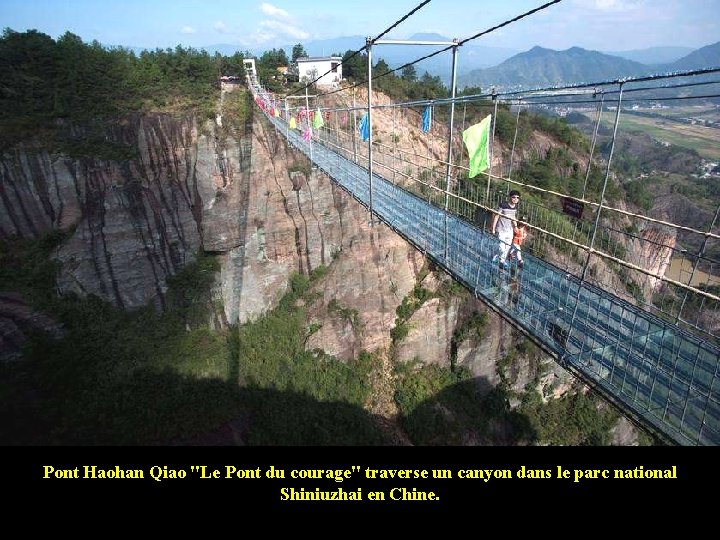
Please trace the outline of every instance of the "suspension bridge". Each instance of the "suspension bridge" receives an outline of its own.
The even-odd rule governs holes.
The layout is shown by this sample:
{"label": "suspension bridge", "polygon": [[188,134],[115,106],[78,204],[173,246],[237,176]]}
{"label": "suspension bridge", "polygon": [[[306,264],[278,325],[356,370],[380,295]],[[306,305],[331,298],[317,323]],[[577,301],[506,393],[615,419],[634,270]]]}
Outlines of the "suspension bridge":
{"label": "suspension bridge", "polygon": [[[372,105],[372,63],[368,57],[367,106],[347,105],[339,98],[332,107],[317,108],[316,115],[331,112],[346,114],[343,124],[311,130],[307,89],[304,97],[306,106],[278,108],[276,99],[261,87],[253,71],[248,77],[250,87],[267,118],[287,141],[370,211],[370,221],[377,218],[407,240],[461,284],[522,331],[560,363],[629,415],[665,440],[682,445],[720,445],[720,349],[718,338],[719,288],[698,283],[697,276],[717,277],[720,264],[706,255],[720,237],[716,232],[720,205],[705,231],[608,206],[605,196],[624,96],[637,91],[638,101],[719,97],[687,93],[688,89],[720,83],[706,76],[720,72],[720,68],[505,94],[518,113],[507,175],[492,173],[492,158],[486,186],[467,180],[467,168],[461,165],[462,146],[453,123],[455,107],[484,100],[497,119],[499,95],[455,97],[454,73],[450,99]],[[598,111],[582,193],[571,196],[511,178],[521,107],[591,103]],[[492,257],[497,253],[498,239],[487,231],[485,223],[512,185],[592,209],[593,220],[571,217],[550,205],[533,201],[522,214],[531,226],[534,238],[525,255],[524,268],[499,269]],[[357,143],[356,111],[379,114],[384,108],[395,133],[398,110],[448,106],[449,128],[438,132],[448,140],[445,160],[428,144],[428,156],[372,139],[372,123],[365,152]],[[588,183],[601,117],[614,95],[615,120],[604,180],[597,202],[589,199]],[[696,235],[699,247],[688,276],[666,277],[663,265],[650,264],[648,253],[667,262],[687,252],[666,239]],[[648,90],[685,89],[684,96],[648,96]],[[307,128],[290,129],[294,111],[302,111]],[[681,84],[649,87],[643,85],[667,78],[685,80]],[[661,239],[643,232],[659,230]],[[457,54],[458,40],[448,46]]]}

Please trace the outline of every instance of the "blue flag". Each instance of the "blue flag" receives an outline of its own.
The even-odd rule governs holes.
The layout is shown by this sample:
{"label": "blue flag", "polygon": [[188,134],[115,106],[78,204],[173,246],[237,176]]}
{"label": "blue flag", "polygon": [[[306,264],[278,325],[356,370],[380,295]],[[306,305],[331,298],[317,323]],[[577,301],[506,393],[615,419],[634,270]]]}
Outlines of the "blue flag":
{"label": "blue flag", "polygon": [[368,115],[364,114],[360,121],[359,128],[359,133],[362,141],[368,141],[370,136],[369,132],[369,128]]}
{"label": "blue flag", "polygon": [[429,106],[427,106],[424,111],[422,115],[422,131],[428,133],[430,130],[432,122],[432,108]]}

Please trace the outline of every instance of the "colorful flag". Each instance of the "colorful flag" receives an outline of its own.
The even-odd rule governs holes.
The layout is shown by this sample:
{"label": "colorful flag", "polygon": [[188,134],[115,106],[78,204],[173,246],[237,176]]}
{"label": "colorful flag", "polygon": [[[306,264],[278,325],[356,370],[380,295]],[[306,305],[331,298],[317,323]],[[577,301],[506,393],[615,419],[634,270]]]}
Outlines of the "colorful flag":
{"label": "colorful flag", "polygon": [[289,124],[289,128],[292,129],[296,129],[297,125],[295,117],[294,116],[290,118]]}
{"label": "colorful flag", "polygon": [[312,136],[312,130],[309,128],[308,128],[303,132],[302,138],[306,141],[310,141]]}
{"label": "colorful flag", "polygon": [[278,109],[276,108],[274,108],[274,117],[280,117],[280,113]]}
{"label": "colorful flag", "polygon": [[368,141],[370,136],[369,129],[368,115],[364,114],[360,121],[359,128],[359,133],[362,141]]}
{"label": "colorful flag", "polygon": [[323,117],[321,112],[318,108],[318,111],[314,114],[313,119],[312,126],[314,129],[318,129],[322,127],[324,124]]}
{"label": "colorful flag", "polygon": [[422,117],[422,131],[428,133],[430,130],[432,122],[432,110],[431,106],[427,106],[424,111]]}
{"label": "colorful flag", "polygon": [[489,115],[480,122],[470,127],[463,132],[463,141],[468,150],[469,158],[469,178],[472,178],[489,167],[489,139],[491,119],[491,115]]}

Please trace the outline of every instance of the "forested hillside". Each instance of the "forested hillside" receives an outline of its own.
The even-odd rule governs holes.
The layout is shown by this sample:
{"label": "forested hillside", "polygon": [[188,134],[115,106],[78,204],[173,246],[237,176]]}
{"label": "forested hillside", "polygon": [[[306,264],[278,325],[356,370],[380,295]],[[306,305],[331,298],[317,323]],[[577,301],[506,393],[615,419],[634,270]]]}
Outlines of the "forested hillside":
{"label": "forested hillside", "polygon": [[191,48],[159,49],[136,56],[131,50],[120,48],[108,49],[96,42],[87,45],[77,36],[69,32],[56,40],[45,34],[32,30],[21,34],[6,28],[0,40],[0,71],[4,74],[0,89],[0,145],[4,147],[39,130],[46,131],[63,122],[100,120],[140,111],[157,110],[173,112],[193,110],[212,117],[217,96],[216,81],[222,73],[242,73],[242,55],[237,54],[231,57],[215,56]]}

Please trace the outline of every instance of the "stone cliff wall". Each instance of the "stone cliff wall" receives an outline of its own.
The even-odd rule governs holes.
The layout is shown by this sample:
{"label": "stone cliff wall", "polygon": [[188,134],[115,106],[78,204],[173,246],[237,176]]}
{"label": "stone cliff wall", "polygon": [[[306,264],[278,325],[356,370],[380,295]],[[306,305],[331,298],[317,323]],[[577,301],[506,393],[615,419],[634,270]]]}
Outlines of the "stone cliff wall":
{"label": "stone cliff wall", "polygon": [[[151,302],[162,306],[167,279],[194,258],[199,249],[206,249],[204,238],[212,235],[211,249],[220,249],[223,240],[228,248],[238,241],[237,224],[227,204],[216,204],[233,186],[216,188],[213,177],[216,161],[212,136],[200,133],[193,119],[178,120],[165,116],[139,116],[107,129],[106,139],[136,149],[138,158],[119,162],[87,158],[76,159],[25,146],[3,155],[0,161],[0,233],[4,236],[36,237],[52,229],[73,229],[74,233],[58,252],[56,257],[63,263],[58,282],[59,291],[98,295],[120,307],[135,308]],[[220,239],[211,232],[218,227],[227,231]]]}

